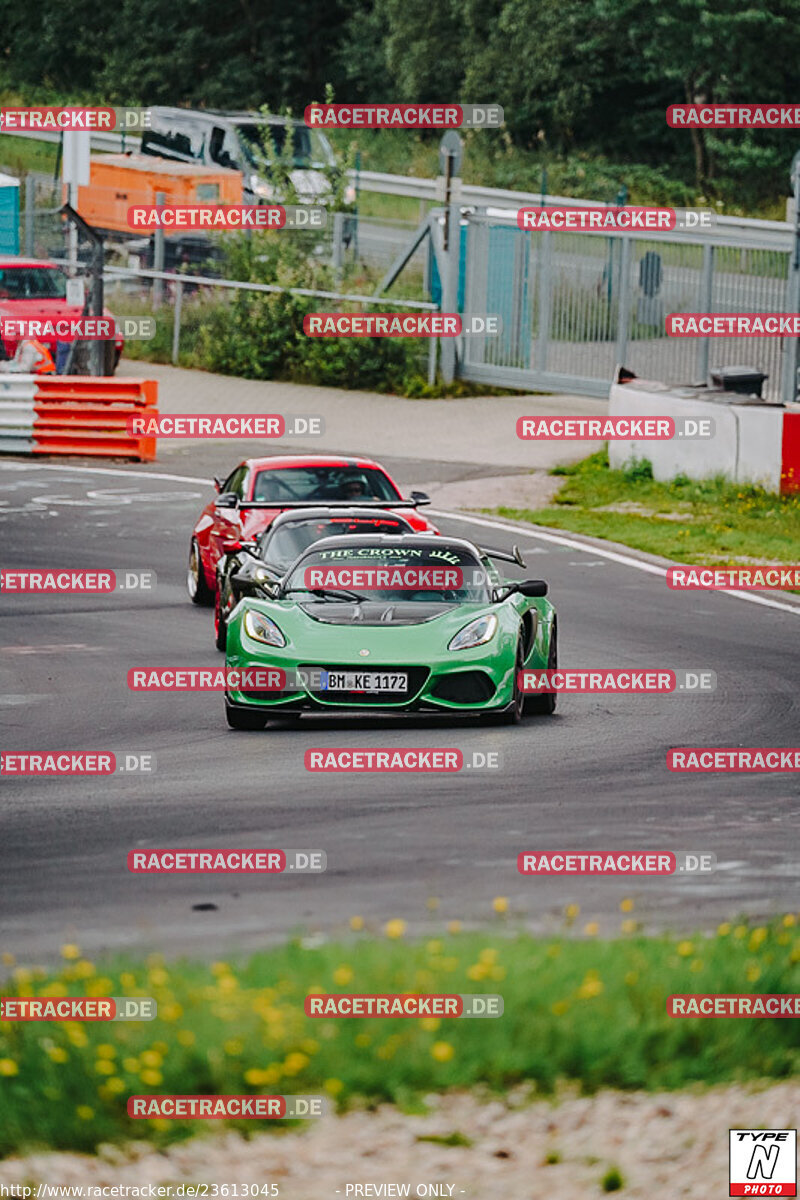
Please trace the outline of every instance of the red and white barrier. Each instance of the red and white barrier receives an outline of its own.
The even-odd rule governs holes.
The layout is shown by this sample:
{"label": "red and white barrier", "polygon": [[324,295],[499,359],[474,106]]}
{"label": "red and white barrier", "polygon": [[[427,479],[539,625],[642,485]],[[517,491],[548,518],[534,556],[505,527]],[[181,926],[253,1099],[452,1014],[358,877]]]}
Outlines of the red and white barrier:
{"label": "red and white barrier", "polygon": [[157,418],[157,381],[124,378],[19,374],[0,376],[0,453],[120,457],[152,462],[156,455],[156,437],[131,435],[128,431],[128,418],[133,414]]}
{"label": "red and white barrier", "polygon": [[726,404],[699,398],[698,390],[691,388],[671,388],[664,384],[635,378],[629,382],[612,384],[609,399],[609,416],[657,416],[711,418],[714,423],[714,436],[710,438],[684,439],[674,438],[667,441],[609,441],[609,461],[612,468],[620,469],[633,459],[647,459],[652,463],[654,479],[667,482],[681,473],[695,480],[722,474],[734,482],[750,483],[774,492],[800,491],[800,405],[781,406],[752,404]]}

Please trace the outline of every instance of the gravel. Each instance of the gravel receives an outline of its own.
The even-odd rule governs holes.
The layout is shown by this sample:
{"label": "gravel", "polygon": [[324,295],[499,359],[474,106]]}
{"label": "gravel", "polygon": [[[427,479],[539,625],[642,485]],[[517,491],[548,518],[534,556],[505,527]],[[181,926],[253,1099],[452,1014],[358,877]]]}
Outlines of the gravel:
{"label": "gravel", "polygon": [[[591,1098],[563,1093],[557,1102],[528,1099],[522,1090],[504,1103],[470,1093],[428,1097],[428,1114],[409,1116],[390,1106],[322,1118],[297,1131],[280,1134],[257,1132],[248,1140],[233,1132],[200,1137],[157,1153],[144,1141],[124,1147],[102,1146],[96,1156],[45,1152],[0,1163],[0,1184],[29,1182],[68,1185],[141,1185],[192,1182],[224,1184],[277,1184],[283,1200],[320,1200],[324,1197],[418,1195],[481,1198],[485,1200],[580,1200],[605,1194],[602,1181],[612,1167],[621,1172],[623,1197],[703,1198],[727,1195],[728,1129],[737,1127],[796,1128],[800,1114],[800,1084],[782,1083],[756,1087],[739,1085],[657,1094],[604,1091]],[[409,1192],[352,1190],[353,1185],[410,1185]],[[424,1138],[447,1138],[471,1144],[447,1145]]]}

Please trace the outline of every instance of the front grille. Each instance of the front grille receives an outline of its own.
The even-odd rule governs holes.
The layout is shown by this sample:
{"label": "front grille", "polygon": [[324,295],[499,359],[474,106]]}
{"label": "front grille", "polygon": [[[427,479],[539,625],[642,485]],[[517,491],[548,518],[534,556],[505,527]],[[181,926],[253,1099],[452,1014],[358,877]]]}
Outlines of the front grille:
{"label": "front grille", "polygon": [[495,692],[495,687],[490,677],[482,670],[472,670],[444,675],[436,681],[431,694],[441,700],[453,703],[466,704],[475,704],[484,703],[492,698]]}
{"label": "front grille", "polygon": [[366,671],[378,671],[382,673],[404,672],[408,678],[408,688],[406,692],[328,691],[317,688],[308,688],[309,695],[317,702],[324,705],[351,704],[380,706],[403,705],[415,697],[424,687],[430,674],[430,668],[403,664],[388,664],[366,665],[363,661],[356,664],[300,664],[299,671],[308,672],[312,679],[312,673],[333,669],[337,671],[362,673]]}

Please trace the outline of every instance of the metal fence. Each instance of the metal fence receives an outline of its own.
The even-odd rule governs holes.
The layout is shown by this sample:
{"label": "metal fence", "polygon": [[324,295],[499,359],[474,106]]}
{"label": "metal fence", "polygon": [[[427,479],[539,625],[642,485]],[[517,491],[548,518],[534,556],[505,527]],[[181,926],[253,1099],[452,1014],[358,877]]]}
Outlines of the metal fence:
{"label": "metal fence", "polygon": [[467,215],[462,233],[462,254],[465,261],[464,310],[471,312],[498,312],[504,320],[500,338],[465,340],[458,366],[458,375],[476,382],[535,390],[559,390],[605,396],[616,365],[620,362],[640,376],[676,385],[708,381],[709,370],[722,365],[749,364],[768,374],[765,396],[780,399],[786,346],[781,338],[668,338],[664,319],[670,312],[783,312],[795,310],[789,287],[791,241],[788,231],[778,238],[773,230],[753,231],[747,240],[720,225],[699,235],[648,236],[645,240],[620,234],[520,232],[514,220],[477,212]]}
{"label": "metal fence", "polygon": [[[768,374],[764,391],[768,399],[794,398],[798,389],[786,370],[787,345],[781,338],[675,339],[666,337],[665,316],[672,311],[795,312],[791,277],[792,233],[789,224],[722,218],[709,231],[632,237],[619,233],[520,232],[513,209],[466,208],[463,190],[450,216],[462,233],[444,250],[445,209],[434,208],[420,224],[331,213],[325,230],[290,235],[304,240],[311,279],[316,265],[326,268],[334,286],[288,290],[317,298],[320,309],[382,305],[401,308],[457,307],[467,312],[500,313],[504,327],[499,337],[463,339],[456,348],[455,375],[476,383],[524,390],[561,391],[604,397],[618,362],[642,376],[675,385],[706,381],[715,366],[748,364]],[[151,236],[108,242],[105,299],[115,314],[157,314],[157,355],[162,360],[189,364],[214,306],[231,303],[238,293],[279,291],[278,285],[257,285],[219,278],[220,264],[176,257],[159,272]],[[66,261],[67,233],[60,211],[60,186],[47,177],[30,175],[26,181],[21,241],[26,254]],[[419,346],[420,371],[431,379],[436,363],[436,345]],[[397,262],[404,262],[390,299],[374,294]],[[79,270],[88,257],[88,247],[79,242],[75,251]],[[128,346],[128,353],[145,356],[148,348]]]}

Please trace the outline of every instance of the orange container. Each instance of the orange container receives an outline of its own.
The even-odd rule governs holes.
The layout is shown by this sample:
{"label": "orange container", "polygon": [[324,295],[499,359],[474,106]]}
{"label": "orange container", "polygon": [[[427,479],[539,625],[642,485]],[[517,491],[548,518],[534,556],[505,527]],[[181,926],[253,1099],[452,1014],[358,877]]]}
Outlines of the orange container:
{"label": "orange container", "polygon": [[78,187],[77,210],[86,222],[97,229],[133,233],[128,223],[128,208],[133,205],[156,205],[156,194],[163,193],[165,204],[242,204],[242,172],[197,164],[187,164],[145,155],[112,154],[92,157],[90,163],[90,184]]}

